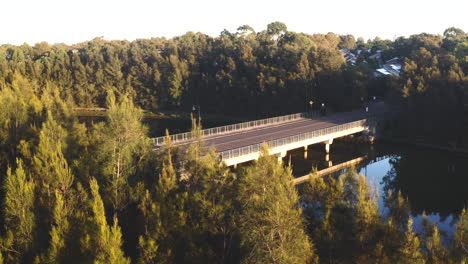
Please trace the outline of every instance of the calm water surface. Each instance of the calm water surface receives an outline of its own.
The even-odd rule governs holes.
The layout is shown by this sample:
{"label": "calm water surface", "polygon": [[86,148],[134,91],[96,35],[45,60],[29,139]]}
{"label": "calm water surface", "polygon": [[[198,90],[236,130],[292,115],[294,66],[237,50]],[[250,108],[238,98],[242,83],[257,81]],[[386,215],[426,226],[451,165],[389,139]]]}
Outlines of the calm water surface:
{"label": "calm water surface", "polygon": [[[414,223],[415,230],[419,233],[423,232],[422,218],[425,213],[433,223],[438,225],[446,241],[449,241],[455,229],[457,217],[463,208],[467,206],[468,198],[468,155],[401,145],[378,144],[371,146],[365,144],[347,143],[337,140],[331,146],[330,159],[334,165],[360,157],[367,157],[364,161],[356,166],[360,174],[365,175],[369,183],[380,195],[378,202],[381,213],[385,216],[386,212],[382,196],[389,190],[402,192],[403,196],[408,198]],[[304,153],[303,149],[291,151],[284,161],[290,162],[295,176],[302,176],[306,174],[314,167],[321,169],[328,167],[323,145],[319,144],[309,147],[308,158],[304,160]]]}

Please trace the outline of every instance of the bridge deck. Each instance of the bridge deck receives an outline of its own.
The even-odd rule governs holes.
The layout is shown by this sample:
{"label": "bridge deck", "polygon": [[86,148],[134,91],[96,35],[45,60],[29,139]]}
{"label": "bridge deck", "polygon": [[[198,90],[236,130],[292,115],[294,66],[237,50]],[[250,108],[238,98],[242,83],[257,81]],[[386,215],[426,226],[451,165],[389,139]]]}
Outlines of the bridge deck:
{"label": "bridge deck", "polygon": [[362,119],[366,117],[365,111],[354,111],[352,112],[336,114],[316,119],[301,119],[284,123],[248,130],[203,138],[203,140],[207,146],[213,146],[216,150],[220,152],[241,147],[260,143],[276,139],[295,135],[310,131],[317,130],[343,124]]}
{"label": "bridge deck", "polygon": [[[202,137],[202,140],[206,146],[215,148],[221,155],[223,160],[229,165],[233,165],[258,158],[259,152],[259,145],[264,142],[269,142],[273,154],[281,153],[281,156],[290,149],[326,141],[333,140],[333,138],[355,133],[362,131],[366,128],[361,125],[358,120],[367,120],[368,114],[378,115],[385,110],[384,103],[374,103],[369,106],[369,113],[362,109],[350,112],[338,113],[314,119],[310,118],[296,118],[303,116],[293,115],[295,119],[274,123],[269,125],[265,125],[239,129],[228,132],[219,128],[208,129],[210,130],[223,132],[221,133],[212,133]],[[190,135],[188,133],[175,135],[179,140],[174,145],[185,145],[194,142]],[[160,144],[155,147],[160,148]]]}

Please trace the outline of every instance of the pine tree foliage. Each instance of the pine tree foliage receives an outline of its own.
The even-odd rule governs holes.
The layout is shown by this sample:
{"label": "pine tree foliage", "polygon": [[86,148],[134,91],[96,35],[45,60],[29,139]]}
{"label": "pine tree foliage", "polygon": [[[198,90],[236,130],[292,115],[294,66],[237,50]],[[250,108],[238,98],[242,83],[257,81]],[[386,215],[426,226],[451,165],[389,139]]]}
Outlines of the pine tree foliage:
{"label": "pine tree foliage", "polygon": [[161,172],[155,191],[154,199],[147,190],[143,200],[140,205],[140,209],[143,213],[145,218],[145,234],[139,240],[139,244],[141,253],[139,261],[142,263],[173,263],[177,249],[180,230],[184,227],[186,214],[185,207],[186,193],[180,190],[179,185],[179,178],[176,173],[173,164],[173,147],[167,131],[166,142],[164,148],[164,155]]}
{"label": "pine tree foliage", "polygon": [[442,244],[440,234],[438,227],[434,224],[430,237],[426,238],[426,246],[428,254],[428,262],[430,263],[437,264],[448,263],[447,252],[446,250]]}
{"label": "pine tree foliage", "polygon": [[27,175],[23,167],[22,161],[18,159],[16,163],[17,168],[13,173],[11,169],[8,169],[4,185],[5,195],[4,211],[5,217],[5,229],[7,233],[2,246],[2,250],[6,255],[6,259],[9,260],[19,258],[32,247],[35,225],[35,217],[33,209],[35,196],[34,195],[35,183]]}
{"label": "pine tree foliage", "polygon": [[149,147],[149,141],[145,135],[146,131],[141,122],[142,117],[142,113],[127,96],[123,95],[120,101],[117,102],[114,93],[110,92],[107,100],[108,110],[108,126],[103,132],[105,136],[102,152],[104,157],[105,167],[104,175],[106,182],[106,191],[109,195],[111,203],[115,213],[122,209],[128,204],[130,195],[129,176],[133,174],[140,163],[151,150]]}
{"label": "pine tree foliage", "polygon": [[413,228],[413,220],[409,218],[407,226],[407,230],[405,234],[404,242],[402,246],[399,251],[400,256],[399,263],[405,264],[416,263],[421,264],[425,263],[424,257],[421,251],[421,246],[419,237],[414,233]]}
{"label": "pine tree foliage", "polygon": [[66,245],[69,238],[70,225],[69,221],[70,213],[70,208],[67,207],[63,198],[60,192],[56,190],[55,194],[56,198],[55,199],[56,204],[53,213],[53,225],[52,229],[50,233],[50,246],[47,254],[44,258],[43,262],[48,263],[62,263],[64,259],[67,254],[67,250]]}
{"label": "pine tree foliage", "polygon": [[456,230],[454,236],[454,252],[458,259],[463,263],[463,261],[467,262],[468,260],[468,211],[465,207],[461,213],[459,217],[459,220],[456,226]]}
{"label": "pine tree foliage", "polygon": [[33,84],[29,82],[26,78],[18,74],[13,74],[11,83],[3,85],[0,90],[0,150],[0,157],[5,155],[5,161],[9,163],[12,167],[19,156],[19,145],[22,140],[28,140],[33,134],[31,127],[39,118],[40,113],[43,107],[34,90]]}
{"label": "pine tree foliage", "polygon": [[103,202],[99,193],[99,186],[96,180],[94,178],[90,180],[90,185],[92,197],[91,208],[93,213],[93,217],[91,217],[88,224],[90,225],[88,233],[82,243],[85,250],[91,252],[94,263],[112,263],[121,264],[130,263],[130,259],[126,258],[122,249],[122,234],[116,217],[113,218],[114,223],[112,226],[108,225]]}
{"label": "pine tree foliage", "polygon": [[36,153],[32,159],[32,163],[36,177],[41,187],[40,190],[42,200],[49,208],[53,208],[54,200],[56,196],[54,192],[59,192],[62,198],[68,199],[68,194],[73,183],[74,177],[63,154],[63,146],[65,143],[66,133],[63,127],[57,123],[57,122],[49,111],[47,119],[39,133],[39,143],[37,147]]}
{"label": "pine tree foliage", "polygon": [[301,210],[297,207],[298,195],[291,180],[291,170],[277,163],[276,157],[268,156],[268,149],[263,145],[262,154],[253,167],[247,169],[242,179],[239,197],[242,207],[242,214],[240,220],[241,240],[246,252],[244,263],[313,263],[317,261],[312,242],[305,232],[303,219],[301,215]]}
{"label": "pine tree foliage", "polygon": [[184,246],[188,248],[189,253],[184,256],[185,262],[191,261],[195,263],[202,263],[211,262],[222,263],[228,261],[235,261],[237,248],[237,234],[236,217],[237,212],[234,205],[235,197],[235,177],[221,161],[213,149],[205,147],[201,141],[201,120],[196,120],[192,117],[192,129],[191,133],[194,141],[186,150],[184,156],[184,163],[180,171],[181,175],[180,182],[182,188],[186,190],[186,207],[187,213],[186,218],[187,226],[185,231]]}

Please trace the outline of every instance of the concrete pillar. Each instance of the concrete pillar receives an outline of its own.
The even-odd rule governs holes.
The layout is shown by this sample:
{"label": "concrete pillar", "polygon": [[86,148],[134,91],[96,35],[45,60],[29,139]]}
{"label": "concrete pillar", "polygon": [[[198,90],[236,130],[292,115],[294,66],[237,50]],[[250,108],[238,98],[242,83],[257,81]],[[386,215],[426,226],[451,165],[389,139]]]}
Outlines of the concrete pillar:
{"label": "concrete pillar", "polygon": [[304,146],[304,159],[307,159],[308,155],[308,146]]}
{"label": "concrete pillar", "polygon": [[329,139],[331,140],[328,140],[324,142],[325,144],[325,150],[327,154],[330,152],[330,146],[333,142],[333,139]]}
{"label": "concrete pillar", "polygon": [[332,167],[333,165],[332,161],[330,159],[330,155],[327,153],[325,156],[325,161],[328,167]]}
{"label": "concrete pillar", "polygon": [[234,164],[233,167],[235,170],[237,168],[237,164]]}
{"label": "concrete pillar", "polygon": [[278,153],[278,162],[281,163],[283,162],[283,158],[286,156],[287,152],[286,151]]}

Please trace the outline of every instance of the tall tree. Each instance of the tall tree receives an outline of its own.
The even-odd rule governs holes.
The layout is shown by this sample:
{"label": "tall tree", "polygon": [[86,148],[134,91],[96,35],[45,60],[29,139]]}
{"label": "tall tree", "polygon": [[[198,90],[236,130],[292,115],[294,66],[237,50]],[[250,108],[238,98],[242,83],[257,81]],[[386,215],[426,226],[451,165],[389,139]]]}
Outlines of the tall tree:
{"label": "tall tree", "polygon": [[317,262],[313,244],[304,231],[304,224],[301,210],[297,207],[298,195],[292,182],[291,170],[278,163],[276,157],[269,155],[265,144],[262,148],[262,154],[252,167],[248,167],[241,179],[239,198],[242,208],[242,213],[240,219],[241,240],[246,253],[243,263],[313,263]]}
{"label": "tall tree", "polygon": [[101,151],[105,164],[104,171],[105,189],[115,214],[129,203],[130,191],[132,186],[129,182],[129,177],[135,170],[140,163],[151,150],[149,143],[150,143],[145,134],[145,127],[141,124],[142,112],[139,108],[135,107],[132,101],[124,94],[118,103],[112,91],[110,92],[107,101],[108,106],[107,127],[101,132],[105,133],[103,145]]}
{"label": "tall tree", "polygon": [[399,263],[406,264],[415,263],[420,264],[418,263],[424,264],[425,260],[423,255],[421,251],[421,245],[418,236],[414,233],[413,228],[413,220],[410,218],[408,221],[407,230],[405,234],[404,242],[402,246],[399,251]]}
{"label": "tall tree", "polygon": [[468,261],[468,211],[465,207],[459,216],[459,218],[458,222],[456,226],[456,230],[454,236],[454,253],[457,259],[459,259],[463,264],[463,261]]}
{"label": "tall tree", "polygon": [[48,208],[53,208],[54,206],[56,197],[55,192],[59,192],[62,198],[68,199],[68,193],[73,183],[74,177],[63,154],[63,145],[65,144],[66,132],[64,128],[54,119],[51,112],[49,110],[47,119],[39,133],[39,143],[37,147],[36,153],[32,159],[33,170],[40,185],[40,197],[44,206]]}
{"label": "tall tree", "polygon": [[33,138],[34,133],[32,132],[31,125],[36,124],[40,122],[40,113],[43,107],[41,102],[36,96],[33,85],[24,77],[18,74],[14,74],[10,83],[0,89],[0,140],[1,156],[6,155],[5,160],[7,164],[14,165],[15,161],[19,156],[20,141]]}
{"label": "tall tree", "polygon": [[431,231],[430,237],[426,237],[426,246],[428,254],[428,262],[434,264],[438,264],[447,263],[448,261],[447,251],[446,250],[442,244],[440,234],[438,227],[434,225]]}
{"label": "tall tree", "polygon": [[192,120],[193,125],[192,132],[196,141],[189,148],[185,156],[184,170],[186,175],[185,187],[188,191],[187,204],[188,211],[187,218],[187,224],[190,228],[189,233],[190,238],[187,245],[193,253],[187,255],[187,261],[194,258],[194,262],[203,263],[209,262],[218,263],[235,262],[238,245],[236,238],[237,232],[236,220],[237,218],[237,212],[234,203],[236,194],[234,185],[235,177],[229,170],[227,166],[221,161],[213,149],[208,148],[201,143],[201,120]]}
{"label": "tall tree", "polygon": [[145,234],[139,238],[140,254],[139,262],[144,263],[175,263],[175,255],[178,251],[178,247],[182,238],[182,234],[186,221],[186,212],[185,204],[187,193],[181,189],[179,184],[180,178],[176,173],[173,163],[173,147],[167,131],[167,137],[165,142],[161,173],[159,177],[153,198],[147,190],[143,200],[140,204],[140,208],[145,218]]}
{"label": "tall tree", "polygon": [[50,233],[50,245],[48,251],[46,255],[42,257],[42,261],[46,263],[63,263],[65,258],[67,257],[67,245],[71,239],[69,235],[70,229],[69,216],[70,218],[70,208],[67,207],[63,198],[59,191],[55,191],[56,198],[55,200],[56,204],[53,213],[53,224],[52,229]]}
{"label": "tall tree", "polygon": [[89,220],[88,232],[82,242],[83,249],[87,253],[94,263],[108,263],[125,264],[130,263],[130,259],[126,258],[122,249],[122,234],[116,217],[113,218],[114,223],[112,226],[108,225],[103,202],[99,193],[99,186],[96,180],[93,177],[90,181],[90,185],[92,197],[91,205],[92,215]]}
{"label": "tall tree", "polygon": [[284,23],[276,21],[277,22],[273,22],[267,25],[267,34],[271,36],[276,40],[280,36],[286,33],[287,31],[287,27]]}
{"label": "tall tree", "polygon": [[9,262],[17,262],[26,255],[31,248],[34,239],[35,217],[33,209],[35,196],[34,193],[35,184],[27,175],[23,167],[22,161],[18,159],[16,163],[17,168],[13,173],[11,169],[8,169],[4,186],[5,192],[5,202],[4,206],[6,236],[2,240],[0,246],[5,258]]}

